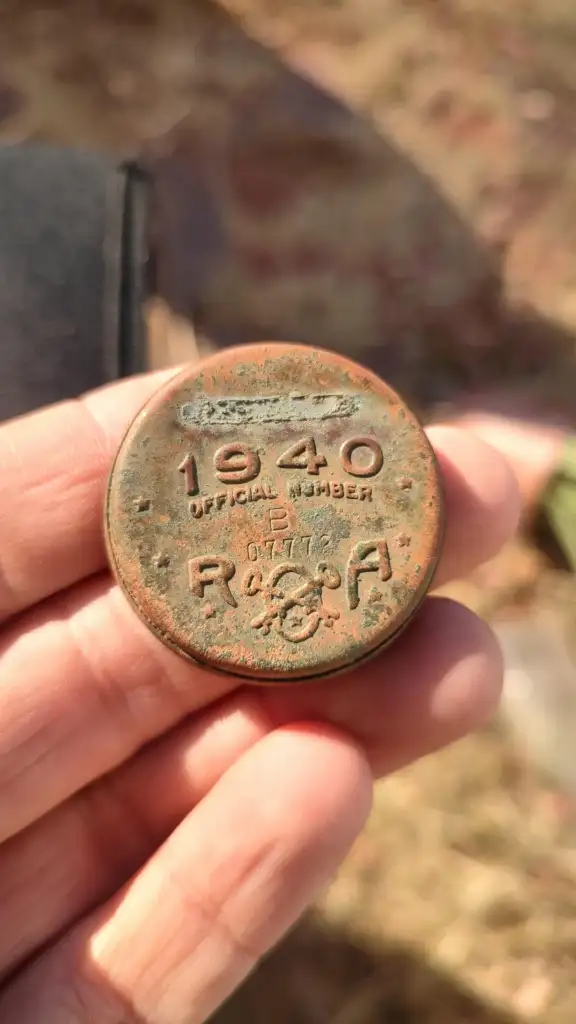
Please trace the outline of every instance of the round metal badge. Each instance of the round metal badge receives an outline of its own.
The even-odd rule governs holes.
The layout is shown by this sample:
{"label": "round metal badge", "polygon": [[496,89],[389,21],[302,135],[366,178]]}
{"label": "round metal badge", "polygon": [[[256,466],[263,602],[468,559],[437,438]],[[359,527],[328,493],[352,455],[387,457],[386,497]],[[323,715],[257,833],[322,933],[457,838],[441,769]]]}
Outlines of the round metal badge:
{"label": "round metal badge", "polygon": [[298,345],[267,343],[227,350],[176,376],[153,397],[132,423],[115,458],[108,487],[106,517],[107,543],[112,570],[136,611],[162,641],[196,662],[255,681],[283,682],[327,675],[358,663],[394,638],[412,617],[430,586],[439,555],[443,523],[442,494],[435,457],[420,424],[396,393],[370,371],[334,353]]}

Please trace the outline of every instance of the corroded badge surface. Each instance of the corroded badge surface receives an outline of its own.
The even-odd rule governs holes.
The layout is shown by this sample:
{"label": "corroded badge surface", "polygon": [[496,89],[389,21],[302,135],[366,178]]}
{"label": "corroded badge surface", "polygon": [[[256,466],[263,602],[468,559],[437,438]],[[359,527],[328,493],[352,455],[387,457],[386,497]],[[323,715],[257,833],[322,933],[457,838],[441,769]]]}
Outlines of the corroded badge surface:
{"label": "corroded badge surface", "polygon": [[358,662],[392,639],[410,619],[430,585],[440,550],[443,517],[441,489],[434,454],[416,418],[389,387],[367,370],[335,354],[296,345],[259,344],[226,351],[177,376],[155,395],[133,422],[119,450],[110,477],[106,515],[107,542],[112,569],[135,609],[159,638],[195,661],[257,681],[288,681],[324,675]]}

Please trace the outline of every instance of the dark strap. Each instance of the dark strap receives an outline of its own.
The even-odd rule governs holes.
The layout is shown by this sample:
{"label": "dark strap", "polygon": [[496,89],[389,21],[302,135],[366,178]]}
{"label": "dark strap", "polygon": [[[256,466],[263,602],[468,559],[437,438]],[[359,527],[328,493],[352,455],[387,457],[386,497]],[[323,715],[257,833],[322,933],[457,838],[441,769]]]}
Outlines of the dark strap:
{"label": "dark strap", "polygon": [[144,229],[146,182],[135,166],[118,167],[100,155],[37,145],[0,147],[0,420],[72,396],[145,368],[144,330],[141,312],[145,289],[146,259]]}

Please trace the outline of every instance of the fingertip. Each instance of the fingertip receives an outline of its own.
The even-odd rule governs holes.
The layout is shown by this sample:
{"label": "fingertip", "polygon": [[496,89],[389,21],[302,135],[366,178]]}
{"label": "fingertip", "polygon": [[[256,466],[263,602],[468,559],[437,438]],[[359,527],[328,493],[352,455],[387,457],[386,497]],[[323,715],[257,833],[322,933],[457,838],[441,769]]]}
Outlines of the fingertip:
{"label": "fingertip", "polygon": [[492,630],[470,610],[447,598],[433,597],[427,599],[417,619],[384,657],[384,681],[393,680],[393,686],[372,687],[370,703],[364,702],[362,713],[366,720],[362,729],[368,738],[367,747],[373,769],[378,776],[385,775],[457,741],[484,725],[497,709],[501,693],[503,672],[502,656]]}
{"label": "fingertip", "polygon": [[434,620],[441,620],[446,634],[446,643],[450,650],[451,665],[446,671],[439,686],[432,692],[431,716],[441,728],[452,725],[459,736],[481,727],[492,718],[498,707],[502,691],[503,675],[503,655],[495,634],[487,622],[457,602],[444,598],[434,598],[429,602],[432,619],[428,624],[428,629],[434,626]]}
{"label": "fingertip", "polygon": [[[300,807],[306,806],[306,814],[334,837],[334,828],[344,844],[353,840],[364,824],[371,810],[373,783],[373,775],[365,748],[360,741],[342,728],[327,722],[312,720],[294,721],[277,729],[261,741],[258,754],[269,759],[268,763],[278,765],[289,799],[296,799]],[[284,768],[287,763],[291,765],[290,773],[285,773]]]}
{"label": "fingertip", "polygon": [[181,371],[182,367],[173,367],[132,376],[106,385],[86,393],[80,401],[99,425],[103,435],[108,439],[112,450],[116,448],[122,436],[132,420],[146,404],[152,396]]}
{"label": "fingertip", "polygon": [[443,554],[436,580],[437,585],[465,575],[494,556],[514,534],[518,525],[521,509],[517,479],[507,459],[488,443],[470,432],[454,426],[438,425],[429,429],[429,438],[436,452],[443,481],[446,509],[446,536]]}

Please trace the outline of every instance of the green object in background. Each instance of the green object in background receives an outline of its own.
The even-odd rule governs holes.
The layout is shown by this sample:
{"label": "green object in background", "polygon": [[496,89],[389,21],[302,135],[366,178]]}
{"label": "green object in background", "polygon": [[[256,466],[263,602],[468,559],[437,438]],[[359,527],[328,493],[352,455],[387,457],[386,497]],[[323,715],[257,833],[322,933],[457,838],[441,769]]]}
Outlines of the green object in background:
{"label": "green object in background", "polygon": [[576,572],[576,435],[571,435],[566,441],[559,465],[545,492],[542,503],[543,510],[560,546],[572,569]]}

